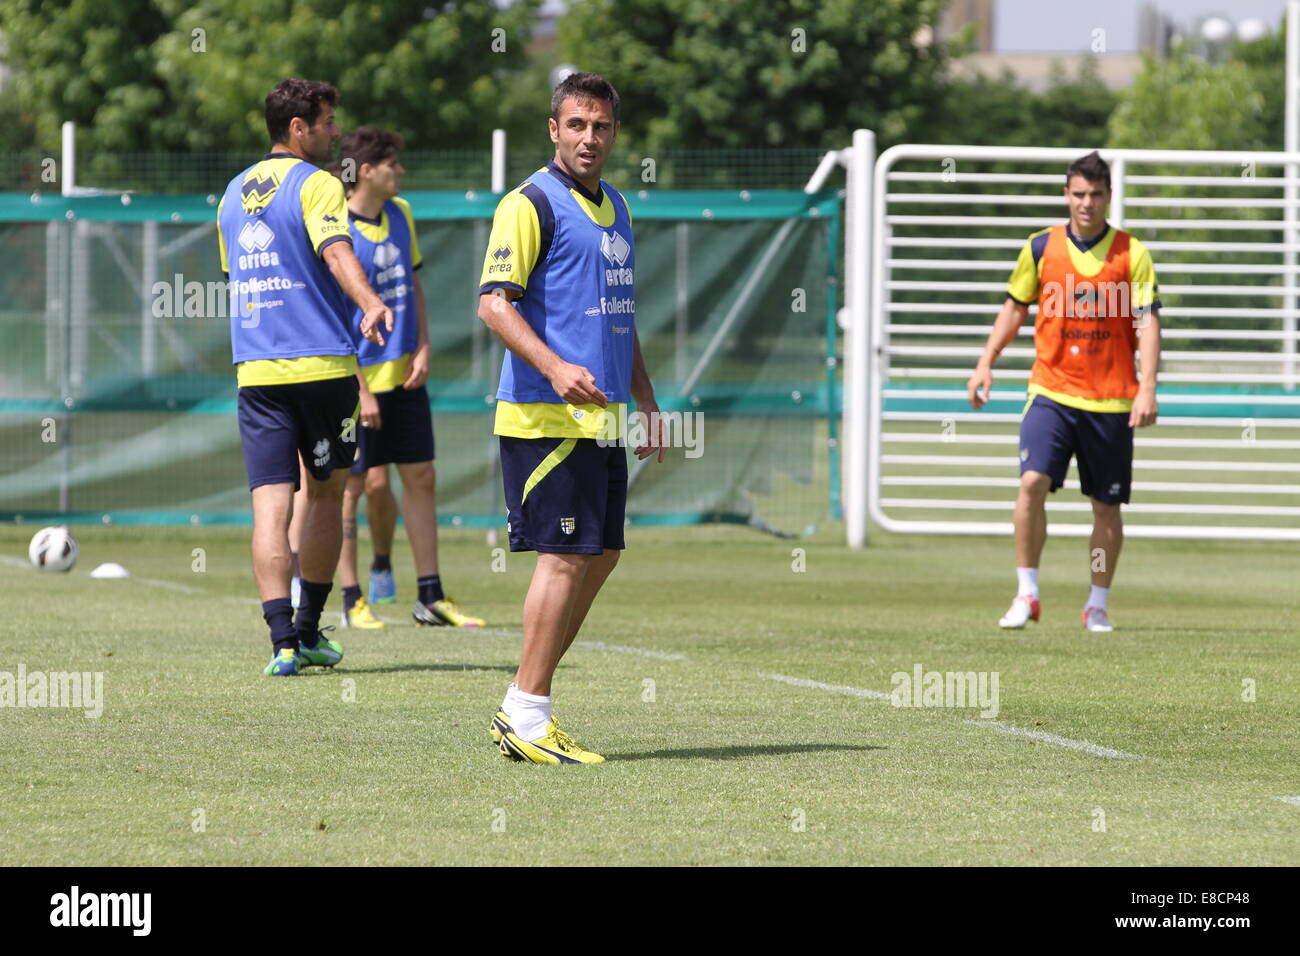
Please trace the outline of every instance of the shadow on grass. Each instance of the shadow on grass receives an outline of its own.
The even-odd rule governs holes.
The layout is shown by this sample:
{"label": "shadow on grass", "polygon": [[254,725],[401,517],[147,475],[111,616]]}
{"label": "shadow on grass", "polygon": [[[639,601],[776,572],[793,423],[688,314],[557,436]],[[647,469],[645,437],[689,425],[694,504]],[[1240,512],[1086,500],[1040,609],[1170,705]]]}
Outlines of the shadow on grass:
{"label": "shadow on grass", "polygon": [[746,746],[689,748],[620,754],[614,753],[608,754],[611,761],[692,759],[729,760],[755,757],[831,751],[866,751],[888,749],[882,746],[862,745],[822,744],[803,744],[750,745]]}
{"label": "shadow on grass", "polygon": [[338,670],[336,676],[347,676],[351,674],[369,674],[396,673],[417,671],[452,672],[492,671],[513,673],[518,669],[517,665],[489,665],[467,664],[427,664],[411,663],[380,667],[358,668],[345,665],[342,669]]}

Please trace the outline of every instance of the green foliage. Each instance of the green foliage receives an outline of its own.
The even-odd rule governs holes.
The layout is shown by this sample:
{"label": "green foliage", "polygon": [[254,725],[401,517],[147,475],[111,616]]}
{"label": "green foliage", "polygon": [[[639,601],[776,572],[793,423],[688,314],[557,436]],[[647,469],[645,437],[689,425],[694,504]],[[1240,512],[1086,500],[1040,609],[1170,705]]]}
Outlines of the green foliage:
{"label": "green foliage", "polygon": [[[1234,58],[1215,66],[1176,49],[1163,62],[1146,54],[1143,69],[1130,89],[1126,90],[1110,119],[1108,145],[1114,148],[1149,148],[1203,150],[1246,150],[1279,148],[1281,144],[1269,144],[1265,97],[1258,86],[1265,78],[1263,72]],[[1280,68],[1270,82],[1281,84]]]}
{"label": "green foliage", "polygon": [[919,28],[935,23],[945,3],[937,0],[737,0],[577,0],[560,24],[560,47],[566,60],[607,76],[620,92],[626,137],[641,148],[842,146],[856,128],[874,129],[882,146],[901,141],[925,118],[939,92],[948,47],[916,46],[912,37]]}
{"label": "green foliage", "polygon": [[1065,72],[1055,77],[1048,89],[1039,93],[1018,84],[1009,70],[996,78],[980,75],[970,79],[955,79],[947,85],[931,126],[921,132],[923,141],[946,144],[1069,147],[1094,147],[1105,142],[1107,122],[1118,97],[1102,82],[1093,63],[1086,60],[1074,77]]}
{"label": "green foliage", "polygon": [[[79,0],[62,5],[22,0],[0,7],[0,28],[6,36],[20,104],[37,114],[40,143],[51,150],[58,144],[58,125],[69,118],[83,127],[83,145],[92,151],[233,150],[261,149],[267,142],[261,108],[266,93],[282,77],[295,75],[332,82],[342,93],[340,125],[379,124],[398,130],[415,146],[488,147],[488,130],[506,121],[500,105],[511,77],[523,67],[528,30],[541,0],[519,0],[503,11],[489,0],[434,5],[416,0],[376,3],[318,0]],[[506,46],[494,53],[493,40]]]}
{"label": "green foliage", "polygon": [[58,4],[39,0],[10,0],[0,6],[0,28],[7,46],[6,62],[14,69],[13,84],[18,108],[34,113],[38,145],[53,150],[59,145],[61,123],[67,119],[94,130],[98,146],[109,149],[139,149],[143,143],[156,142],[166,124],[167,91],[156,72],[151,46],[169,27],[168,20],[153,0],[75,0]]}

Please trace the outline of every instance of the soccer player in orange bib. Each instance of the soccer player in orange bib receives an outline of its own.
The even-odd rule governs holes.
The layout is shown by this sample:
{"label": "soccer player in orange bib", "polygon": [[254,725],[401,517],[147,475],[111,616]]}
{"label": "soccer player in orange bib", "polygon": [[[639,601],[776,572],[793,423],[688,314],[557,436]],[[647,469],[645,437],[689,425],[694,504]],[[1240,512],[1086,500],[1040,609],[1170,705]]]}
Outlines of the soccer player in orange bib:
{"label": "soccer player in orange bib", "polygon": [[1077,457],[1081,491],[1091,499],[1094,521],[1090,541],[1091,588],[1083,609],[1083,627],[1094,632],[1111,632],[1108,600],[1123,540],[1121,505],[1130,501],[1134,428],[1152,425],[1157,419],[1156,380],[1160,349],[1159,298],[1154,268],[1148,251],[1136,238],[1109,225],[1104,216],[1111,197],[1109,165],[1095,151],[1069,165],[1064,193],[1070,222],[1036,232],[1027,239],[1008,284],[1008,295],[994,324],[983,354],[967,384],[970,403],[977,410],[990,398],[993,363],[1018,334],[1033,301],[1039,306],[1035,332],[1036,354],[1020,429],[1020,485],[1014,513],[1018,591],[1000,626],[1017,630],[1041,616],[1037,570],[1047,534],[1045,499],[1063,485],[1071,457]]}

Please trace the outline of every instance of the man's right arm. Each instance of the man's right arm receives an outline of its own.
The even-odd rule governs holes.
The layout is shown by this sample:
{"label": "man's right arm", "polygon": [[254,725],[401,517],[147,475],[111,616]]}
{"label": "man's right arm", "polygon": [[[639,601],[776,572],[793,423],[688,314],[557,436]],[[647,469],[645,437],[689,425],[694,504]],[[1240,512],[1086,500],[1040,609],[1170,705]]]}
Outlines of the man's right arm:
{"label": "man's right arm", "polygon": [[967,385],[969,402],[977,411],[988,401],[993,381],[991,370],[994,363],[1006,347],[1015,340],[1028,314],[1028,306],[1009,296],[1004,302],[987,341],[984,351]]}
{"label": "man's right arm", "polygon": [[498,288],[480,296],[478,316],[504,346],[547,378],[558,395],[571,404],[593,403],[603,408],[607,406],[608,399],[596,386],[596,379],[586,368],[566,362],[544,343],[510,301],[510,289]]}
{"label": "man's right arm", "polygon": [[360,328],[363,336],[379,345],[384,345],[384,338],[378,330],[379,322],[384,321],[386,331],[392,332],[394,322],[392,313],[370,286],[363,269],[348,242],[334,242],[323,249],[322,256],[334,277],[344,292],[363,312]]}
{"label": "man's right arm", "polygon": [[363,312],[360,331],[370,341],[383,345],[384,339],[377,327],[382,320],[387,331],[392,331],[394,322],[392,313],[370,286],[363,269],[353,252],[348,226],[348,211],[341,181],[329,173],[319,169],[304,181],[300,195],[304,227],[313,250],[321,257],[344,292]]}

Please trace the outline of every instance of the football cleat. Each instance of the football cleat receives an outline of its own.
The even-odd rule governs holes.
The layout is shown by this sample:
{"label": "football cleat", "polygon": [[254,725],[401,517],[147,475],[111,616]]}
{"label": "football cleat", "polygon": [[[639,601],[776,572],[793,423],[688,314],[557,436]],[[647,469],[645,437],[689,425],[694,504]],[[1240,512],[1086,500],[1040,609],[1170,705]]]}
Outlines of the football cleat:
{"label": "football cleat", "polygon": [[311,648],[300,642],[299,647],[299,654],[303,661],[303,666],[322,666],[331,668],[341,661],[343,654],[343,649],[341,645],[325,636],[325,632],[333,630],[333,627],[328,626],[318,631],[318,640],[316,646]]}
{"label": "football cleat", "polygon": [[298,675],[305,663],[300,654],[289,648],[283,648],[274,656],[263,672],[266,676],[290,677]]}
{"label": "football cleat", "polygon": [[385,626],[385,622],[374,617],[369,605],[365,598],[359,598],[355,605],[340,615],[340,626],[362,629],[381,629]]}
{"label": "football cleat", "polygon": [[544,736],[533,741],[524,741],[508,726],[499,746],[502,752],[520,761],[542,764],[583,764],[604,762],[605,757],[585,749],[559,728],[553,716]]}
{"label": "football cleat", "polygon": [[301,603],[301,578],[298,576],[293,576],[291,580],[291,606],[295,609],[299,608]]}
{"label": "football cleat", "polygon": [[369,581],[369,603],[374,604],[396,603],[396,588],[394,575],[391,569],[382,571],[371,570]]}
{"label": "football cleat", "polygon": [[1018,595],[1014,600],[1009,610],[999,621],[999,626],[1004,629],[1023,629],[1030,619],[1037,622],[1040,618],[1041,606],[1038,598],[1026,595]]}
{"label": "football cleat", "polygon": [[509,718],[502,710],[498,710],[494,715],[489,726],[489,732],[494,743],[499,745],[501,742],[506,732],[511,731]]}
{"label": "football cleat", "polygon": [[1107,610],[1097,607],[1088,607],[1083,610],[1082,618],[1084,628],[1091,632],[1112,632],[1114,628],[1109,621]]}
{"label": "football cleat", "polygon": [[411,614],[419,625],[436,626],[469,627],[474,628],[485,626],[485,620],[463,613],[451,598],[445,598],[428,605],[418,601],[414,606]]}
{"label": "football cleat", "polygon": [[489,733],[501,756],[517,762],[523,759],[507,748],[503,743],[503,739],[506,733],[513,732],[508,717],[504,712],[499,710],[494,715],[489,726]]}

